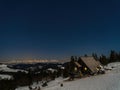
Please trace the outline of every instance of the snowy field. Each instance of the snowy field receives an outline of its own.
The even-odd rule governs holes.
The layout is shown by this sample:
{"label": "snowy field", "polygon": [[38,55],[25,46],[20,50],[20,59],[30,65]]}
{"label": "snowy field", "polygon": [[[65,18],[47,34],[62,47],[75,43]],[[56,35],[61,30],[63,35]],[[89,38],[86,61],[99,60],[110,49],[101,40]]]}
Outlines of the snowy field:
{"label": "snowy field", "polygon": [[17,71],[26,72],[26,73],[28,72],[24,70],[14,69],[8,68],[7,65],[3,64],[1,65],[0,66],[0,71],[9,72],[19,72]]}
{"label": "snowy field", "polygon": [[[120,90],[120,63],[114,63],[110,64],[106,67],[111,68],[113,69],[111,71],[107,71],[106,74],[102,75],[92,76],[86,78],[78,79],[77,79],[73,81],[66,82],[61,78],[56,79],[56,80],[49,83],[48,82],[48,86],[44,88],[41,88],[41,90]],[[15,90],[29,90],[27,86],[25,87],[20,87]],[[33,87],[40,86],[40,84],[36,85],[38,84],[34,84]],[[63,87],[60,87],[60,84],[63,83]]]}

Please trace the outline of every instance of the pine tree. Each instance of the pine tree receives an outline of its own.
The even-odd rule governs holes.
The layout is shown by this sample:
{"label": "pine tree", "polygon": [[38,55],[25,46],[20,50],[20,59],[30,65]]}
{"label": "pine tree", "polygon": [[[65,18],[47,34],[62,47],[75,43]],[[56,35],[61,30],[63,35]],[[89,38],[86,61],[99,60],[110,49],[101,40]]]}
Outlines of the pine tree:
{"label": "pine tree", "polygon": [[100,56],[100,60],[101,64],[105,65],[108,64],[108,60],[105,55],[101,55],[103,56]]}
{"label": "pine tree", "polygon": [[117,55],[118,57],[117,53],[113,50],[111,50],[110,55],[110,62],[116,62],[117,60]]}
{"label": "pine tree", "polygon": [[74,72],[75,63],[74,65],[75,60],[74,56],[71,56],[70,64],[69,68],[70,66],[70,72]]}
{"label": "pine tree", "polygon": [[92,53],[92,56],[96,59],[94,60],[98,60],[98,57],[96,53]]}

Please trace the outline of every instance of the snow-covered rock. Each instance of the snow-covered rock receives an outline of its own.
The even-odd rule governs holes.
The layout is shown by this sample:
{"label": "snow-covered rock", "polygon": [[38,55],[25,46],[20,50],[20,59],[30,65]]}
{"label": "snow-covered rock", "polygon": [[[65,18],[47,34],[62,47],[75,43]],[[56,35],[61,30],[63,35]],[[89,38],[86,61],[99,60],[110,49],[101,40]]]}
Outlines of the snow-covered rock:
{"label": "snow-covered rock", "polygon": [[0,74],[0,80],[4,79],[8,79],[9,80],[14,78],[10,75],[8,75]]}
{"label": "snow-covered rock", "polygon": [[56,69],[48,68],[47,70],[53,73],[53,72],[58,71]]}

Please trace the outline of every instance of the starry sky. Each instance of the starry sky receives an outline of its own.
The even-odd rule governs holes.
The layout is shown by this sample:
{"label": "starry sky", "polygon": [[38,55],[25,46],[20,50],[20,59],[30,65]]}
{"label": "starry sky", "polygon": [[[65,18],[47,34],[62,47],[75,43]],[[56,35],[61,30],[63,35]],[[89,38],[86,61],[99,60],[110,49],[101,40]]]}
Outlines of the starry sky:
{"label": "starry sky", "polygon": [[0,57],[24,57],[28,56],[35,57],[42,57],[46,58],[55,57],[61,58],[59,57],[65,57],[73,55],[81,55],[88,54],[88,55],[94,52],[99,53],[97,54],[106,53],[112,49],[115,50],[119,51],[120,49],[120,1],[118,0],[0,0]]}

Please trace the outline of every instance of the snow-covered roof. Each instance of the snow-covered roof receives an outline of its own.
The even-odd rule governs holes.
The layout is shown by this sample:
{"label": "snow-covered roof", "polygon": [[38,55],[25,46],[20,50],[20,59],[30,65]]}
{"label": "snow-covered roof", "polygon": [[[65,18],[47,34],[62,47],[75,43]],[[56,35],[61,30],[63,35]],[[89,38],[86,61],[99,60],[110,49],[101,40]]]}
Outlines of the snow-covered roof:
{"label": "snow-covered roof", "polygon": [[96,61],[93,57],[87,57],[89,56],[85,57],[80,57],[81,59],[88,68],[93,72],[97,72],[97,69],[96,68],[100,66],[100,63]]}

